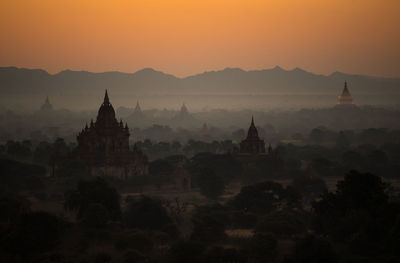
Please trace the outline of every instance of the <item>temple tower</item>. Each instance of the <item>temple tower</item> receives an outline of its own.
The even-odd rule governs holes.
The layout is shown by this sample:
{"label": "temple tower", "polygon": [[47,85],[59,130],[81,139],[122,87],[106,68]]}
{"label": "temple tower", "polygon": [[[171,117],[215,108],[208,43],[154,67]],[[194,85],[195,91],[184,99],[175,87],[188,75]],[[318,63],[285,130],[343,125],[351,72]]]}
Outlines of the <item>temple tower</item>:
{"label": "temple tower", "polygon": [[347,82],[345,80],[344,87],[344,88],[341,95],[339,97],[338,95],[338,100],[337,104],[342,105],[350,105],[354,104],[354,103],[353,99],[349,91],[347,86]]}
{"label": "temple tower", "polygon": [[130,176],[136,175],[147,174],[148,166],[147,157],[140,151],[136,147],[134,151],[130,151],[129,146],[129,129],[126,123],[124,124],[122,120],[118,121],[115,116],[115,111],[110,101],[106,89],[104,100],[98,111],[98,114],[95,122],[91,121],[90,126],[86,125],[84,129],[77,135],[78,144],[77,153],[77,157],[85,163],[90,169],[92,175],[103,175],[101,174],[116,176],[124,179]]}
{"label": "temple tower", "polygon": [[41,110],[48,111],[53,109],[53,107],[49,100],[49,98],[47,95],[44,103],[41,107]]}
{"label": "temple tower", "polygon": [[265,154],[265,145],[264,140],[263,140],[259,138],[257,129],[255,126],[254,122],[254,118],[252,116],[251,124],[248,130],[247,138],[240,143],[240,153],[243,154]]}

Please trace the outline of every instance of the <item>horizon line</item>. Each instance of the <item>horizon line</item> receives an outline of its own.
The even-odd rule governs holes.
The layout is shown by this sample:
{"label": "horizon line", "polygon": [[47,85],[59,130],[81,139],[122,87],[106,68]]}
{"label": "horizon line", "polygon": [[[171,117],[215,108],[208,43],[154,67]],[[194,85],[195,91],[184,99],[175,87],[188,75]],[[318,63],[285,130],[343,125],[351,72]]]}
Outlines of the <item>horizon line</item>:
{"label": "horizon line", "polygon": [[323,76],[328,77],[336,73],[339,73],[354,76],[360,76],[373,78],[394,79],[400,79],[400,76],[395,77],[391,76],[390,77],[386,76],[369,75],[356,73],[346,73],[338,70],[334,71],[329,74],[321,74],[306,70],[299,67],[295,67],[291,69],[285,69],[278,65],[274,66],[276,67],[256,69],[251,69],[247,70],[239,67],[226,67],[222,69],[211,70],[207,70],[200,73],[191,74],[186,76],[180,77],[173,74],[167,73],[163,71],[155,69],[152,67],[145,67],[134,72],[128,72],[115,70],[101,71],[75,70],[67,68],[56,73],[51,73],[45,69],[41,68],[35,68],[12,66],[0,66],[0,69],[12,68],[26,70],[39,70],[43,71],[52,76],[54,76],[64,72],[82,72],[96,74],[112,73],[116,73],[127,74],[132,75],[142,71],[149,70],[171,76],[178,79],[184,79],[200,75],[207,73],[217,72],[221,72],[227,70],[239,70],[245,72],[255,72],[275,70],[280,70],[288,72],[299,70],[308,73],[319,76]]}

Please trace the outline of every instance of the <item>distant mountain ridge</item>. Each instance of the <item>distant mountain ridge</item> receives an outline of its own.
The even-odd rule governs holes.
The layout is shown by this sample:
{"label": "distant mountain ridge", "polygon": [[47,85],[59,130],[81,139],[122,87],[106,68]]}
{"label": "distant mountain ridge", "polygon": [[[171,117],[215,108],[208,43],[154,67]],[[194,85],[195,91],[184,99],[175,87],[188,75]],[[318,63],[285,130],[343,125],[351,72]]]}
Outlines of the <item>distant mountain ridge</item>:
{"label": "distant mountain ridge", "polygon": [[53,75],[41,69],[29,69],[13,67],[0,67],[0,89],[3,94],[23,95],[36,94],[47,94],[60,93],[70,96],[78,96],[96,94],[107,89],[112,90],[112,96],[136,94],[156,95],[171,94],[307,94],[338,94],[343,87],[343,82],[347,80],[351,93],[376,94],[383,94],[400,93],[400,78],[386,78],[347,74],[339,72],[335,72],[329,75],[319,75],[297,68],[290,70],[285,70],[277,66],[271,69],[245,71],[239,68],[226,68],[222,70],[206,72],[182,78],[176,77],[147,67],[134,73],[124,73],[115,71],[100,73],[94,73],[86,71],[77,71],[65,70]]}

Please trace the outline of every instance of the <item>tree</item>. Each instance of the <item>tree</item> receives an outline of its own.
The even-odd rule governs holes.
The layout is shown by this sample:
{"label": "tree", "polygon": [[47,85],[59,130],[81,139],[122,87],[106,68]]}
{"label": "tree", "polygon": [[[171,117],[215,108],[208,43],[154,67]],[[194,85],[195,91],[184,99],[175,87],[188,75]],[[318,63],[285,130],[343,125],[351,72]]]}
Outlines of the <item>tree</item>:
{"label": "tree", "polygon": [[21,196],[13,194],[5,195],[0,197],[0,233],[7,230],[15,224],[20,222],[22,216],[26,215],[30,210],[30,201],[25,198]]}
{"label": "tree", "polygon": [[210,169],[202,169],[198,177],[198,182],[200,189],[201,194],[205,196],[210,199],[217,199],[224,191],[225,186],[223,181],[222,178],[217,175],[216,175],[214,171]]}
{"label": "tree", "polygon": [[308,236],[303,239],[299,240],[296,244],[291,254],[285,258],[285,263],[318,263],[322,262],[327,263],[334,263],[338,262],[338,256],[332,247],[330,243],[326,240],[317,238],[313,236]]}
{"label": "tree", "polygon": [[151,252],[154,247],[154,242],[149,238],[149,234],[146,232],[139,231],[136,231],[132,232],[127,232],[129,233],[123,232],[122,235],[117,240],[115,244],[115,248],[119,250],[132,249],[138,251],[142,253],[147,253]]}
{"label": "tree", "polygon": [[20,221],[5,238],[5,242],[4,243],[7,250],[11,253],[26,256],[36,253],[40,253],[51,249],[55,247],[62,233],[66,226],[65,222],[64,222],[54,215],[44,212],[33,212],[23,215]]}
{"label": "tree", "polygon": [[327,191],[328,189],[324,180],[321,178],[304,174],[305,175],[300,175],[294,178],[292,182],[292,186],[300,193],[305,197],[314,198],[318,197],[323,193]]}
{"label": "tree", "polygon": [[254,230],[256,234],[257,233],[273,234],[274,236],[281,237],[289,237],[293,235],[304,233],[307,229],[308,223],[310,216],[308,212],[302,211],[275,211],[265,216],[260,218]]}
{"label": "tree", "polygon": [[8,154],[17,158],[25,159],[26,158],[30,157],[32,153],[31,152],[31,142],[29,141],[24,141],[21,143],[17,141],[8,140],[6,144],[7,151],[7,155]]}
{"label": "tree", "polygon": [[262,233],[256,233],[250,240],[248,246],[247,244],[247,249],[250,253],[251,257],[255,259],[257,263],[258,262],[265,262],[264,260],[268,258],[269,259],[273,259],[276,257],[277,253],[277,245],[278,243],[276,239],[270,235]]}
{"label": "tree", "polygon": [[190,241],[179,241],[174,244],[171,247],[168,251],[168,262],[175,263],[188,263],[186,262],[199,263],[204,262],[203,259],[204,255],[203,255],[205,248],[204,244],[198,242]]}
{"label": "tree", "polygon": [[87,208],[84,212],[82,220],[84,224],[88,226],[101,227],[105,226],[109,219],[109,215],[108,211],[102,204],[96,203],[91,203],[93,204],[89,204]]}
{"label": "tree", "polygon": [[[369,236],[371,241],[378,242],[377,236],[386,231],[385,228],[390,226],[390,222],[394,220],[392,215],[386,216],[388,209],[388,197],[385,191],[388,185],[382,181],[380,177],[367,173],[360,173],[356,171],[352,171],[345,176],[344,180],[338,182],[336,193],[327,193],[323,195],[321,200],[313,204],[315,215],[316,230],[321,233],[326,234],[339,241],[355,242],[355,238],[365,235],[364,240]],[[396,209],[391,208],[390,210],[396,211]],[[382,224],[385,220],[387,224]],[[381,228],[377,228],[378,224]]]}
{"label": "tree", "polygon": [[99,204],[103,206],[108,212],[110,219],[115,220],[119,219],[121,215],[120,204],[120,196],[116,189],[110,186],[104,179],[100,178],[95,178],[97,179],[85,181],[85,180],[79,182],[76,190],[71,191],[67,192],[66,197],[66,201],[64,205],[65,209],[73,211],[77,211],[77,218],[81,220],[90,207],[94,204]]}
{"label": "tree", "polygon": [[226,208],[218,204],[197,207],[192,216],[193,229],[190,239],[196,241],[209,243],[210,242],[217,242],[222,240],[226,238],[225,230],[228,220]]}
{"label": "tree", "polygon": [[155,230],[164,231],[172,234],[176,234],[176,228],[173,224],[172,220],[169,216],[166,210],[162,205],[160,200],[144,196],[137,198],[131,198],[127,200],[127,208],[123,216],[124,222],[127,227],[133,228]]}
{"label": "tree", "polygon": [[239,194],[234,197],[234,199],[229,203],[236,208],[245,211],[253,212],[259,214],[266,214],[271,212],[279,208],[296,208],[300,206],[301,197],[296,190],[292,187],[288,187],[284,188],[281,184],[270,181],[265,182],[259,183],[243,187],[242,188]]}
{"label": "tree", "polygon": [[214,247],[210,249],[205,253],[204,258],[204,262],[217,263],[225,262],[240,263],[245,263],[249,261],[247,261],[247,257],[245,254],[238,250],[234,248],[225,248],[221,247],[217,246],[219,247]]}
{"label": "tree", "polygon": [[319,144],[317,143],[322,143],[325,138],[326,132],[319,128],[314,128],[311,132],[309,136],[309,139],[313,142]]}

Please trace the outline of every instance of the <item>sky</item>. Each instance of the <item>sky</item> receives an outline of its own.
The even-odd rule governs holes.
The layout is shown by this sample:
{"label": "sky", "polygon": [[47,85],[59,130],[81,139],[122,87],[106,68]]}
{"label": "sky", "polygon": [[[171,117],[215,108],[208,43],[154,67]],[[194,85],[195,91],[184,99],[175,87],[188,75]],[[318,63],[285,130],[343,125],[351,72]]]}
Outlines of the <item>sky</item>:
{"label": "sky", "polygon": [[301,68],[318,74],[329,74],[336,71],[358,74],[391,77],[400,77],[400,0],[395,0],[167,0],[0,0],[0,66],[12,66],[44,69],[53,74],[66,69],[98,72],[111,71],[133,72],[148,67],[181,77],[212,70],[218,70],[228,67],[239,67],[246,70],[271,68],[278,65],[285,69]]}

